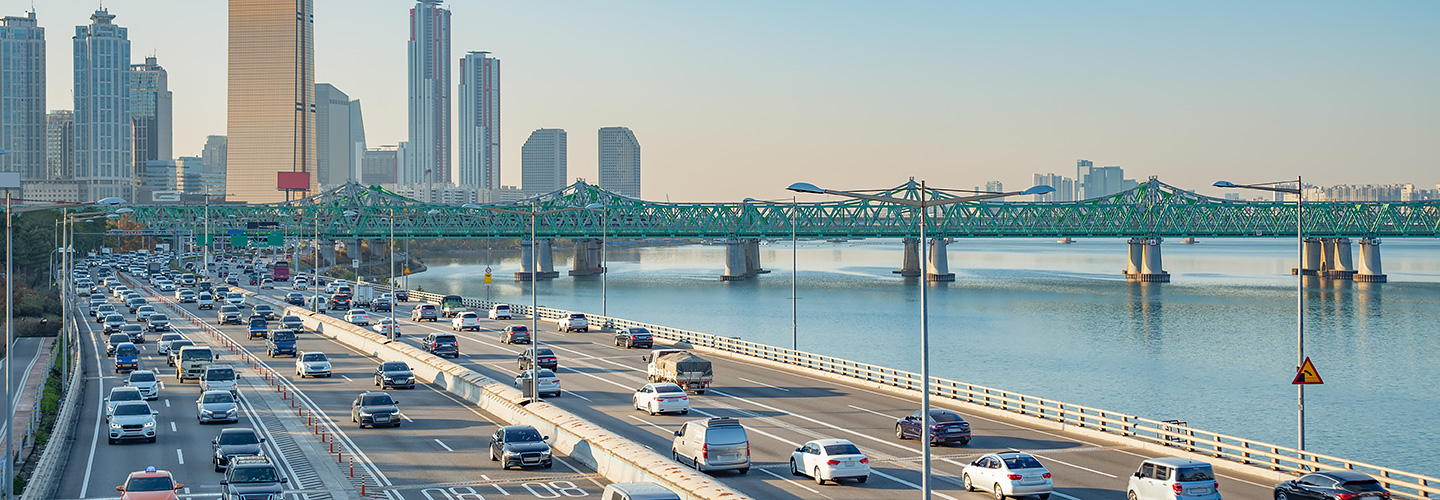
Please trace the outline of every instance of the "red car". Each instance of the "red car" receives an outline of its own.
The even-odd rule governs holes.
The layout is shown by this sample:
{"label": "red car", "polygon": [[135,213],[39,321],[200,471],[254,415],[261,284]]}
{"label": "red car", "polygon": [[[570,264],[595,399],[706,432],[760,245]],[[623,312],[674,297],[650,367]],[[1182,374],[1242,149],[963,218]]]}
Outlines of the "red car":
{"label": "red car", "polygon": [[128,476],[124,485],[117,486],[116,490],[122,492],[121,500],[178,500],[177,490],[184,488],[183,484],[175,483],[170,471],[158,470],[155,466],[150,466],[141,471],[133,472]]}

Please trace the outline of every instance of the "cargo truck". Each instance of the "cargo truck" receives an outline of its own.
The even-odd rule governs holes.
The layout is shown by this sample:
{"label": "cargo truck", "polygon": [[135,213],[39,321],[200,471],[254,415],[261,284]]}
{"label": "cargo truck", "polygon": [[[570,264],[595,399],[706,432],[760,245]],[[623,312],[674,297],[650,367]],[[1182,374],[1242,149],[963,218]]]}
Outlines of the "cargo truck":
{"label": "cargo truck", "polygon": [[677,349],[666,349],[657,351],[652,355],[641,358],[648,362],[647,373],[649,382],[670,382],[678,385],[687,391],[696,394],[703,394],[713,380],[713,370],[711,362],[700,357],[688,351]]}

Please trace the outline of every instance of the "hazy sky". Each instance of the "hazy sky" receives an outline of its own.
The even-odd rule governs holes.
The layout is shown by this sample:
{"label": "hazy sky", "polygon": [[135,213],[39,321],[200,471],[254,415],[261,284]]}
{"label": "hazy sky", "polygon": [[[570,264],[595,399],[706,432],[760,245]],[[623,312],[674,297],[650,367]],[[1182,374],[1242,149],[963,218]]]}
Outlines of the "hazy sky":
{"label": "hazy sky", "polygon": [[[627,125],[643,147],[643,198],[706,201],[789,197],[783,186],[801,180],[836,189],[888,188],[913,176],[940,187],[968,188],[999,179],[1010,190],[1027,188],[1034,173],[1053,172],[1073,177],[1076,158],[1125,167],[1128,177],[1154,176],[1179,186],[1199,189],[1218,179],[1255,183],[1304,175],[1308,184],[1413,183],[1433,188],[1440,176],[1440,1],[1250,1],[1176,2],[1090,0],[1082,2],[623,1],[619,2],[451,0],[454,60],[471,50],[488,50],[502,61],[502,183],[519,185],[520,148],[532,129],[563,128],[569,132],[569,176],[597,181],[597,128]],[[207,134],[225,134],[227,20],[224,0],[105,0],[104,5],[129,32],[135,63],[154,53],[168,72],[175,101],[175,155],[198,155]],[[330,83],[362,102],[370,147],[406,140],[406,47],[409,0],[315,0],[316,81]],[[48,100],[51,109],[71,109],[73,26],[86,24],[98,1],[42,0],[34,4],[48,43]],[[31,1],[4,0],[4,15],[23,15]]]}

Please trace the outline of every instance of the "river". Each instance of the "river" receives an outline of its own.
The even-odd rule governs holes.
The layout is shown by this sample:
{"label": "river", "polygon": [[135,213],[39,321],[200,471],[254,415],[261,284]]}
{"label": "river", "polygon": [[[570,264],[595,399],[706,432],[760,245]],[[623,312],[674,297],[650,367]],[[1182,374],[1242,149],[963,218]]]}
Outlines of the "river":
{"label": "river", "polygon": [[[1127,249],[1122,239],[1083,239],[1068,245],[1037,239],[959,239],[949,246],[948,258],[955,282],[930,285],[928,294],[932,371],[936,376],[1157,419],[1178,419],[1207,430],[1293,447],[1296,441],[1296,290],[1294,241],[1265,239],[1203,239],[1190,246],[1174,240],[1164,243],[1164,262],[1171,284],[1129,283],[1121,275]],[[1325,383],[1306,388],[1307,450],[1434,476],[1440,475],[1440,383],[1440,341],[1440,241],[1394,239],[1382,242],[1383,264],[1390,283],[1315,280],[1306,289],[1305,349]],[[792,343],[791,242],[777,241],[761,246],[762,267],[774,271],[743,282],[722,282],[724,246],[638,247],[613,243],[609,248],[608,315],[788,347]],[[900,266],[899,240],[859,240],[846,242],[801,241],[798,250],[798,343],[799,349],[918,372],[919,286],[890,272]],[[473,256],[428,258],[429,271],[409,277],[411,288],[485,298],[485,253]],[[603,308],[600,277],[568,278],[569,252],[555,252],[560,279],[538,284],[539,305],[597,313]],[[529,304],[529,284],[512,281],[519,264],[518,252],[494,253],[492,299]]]}

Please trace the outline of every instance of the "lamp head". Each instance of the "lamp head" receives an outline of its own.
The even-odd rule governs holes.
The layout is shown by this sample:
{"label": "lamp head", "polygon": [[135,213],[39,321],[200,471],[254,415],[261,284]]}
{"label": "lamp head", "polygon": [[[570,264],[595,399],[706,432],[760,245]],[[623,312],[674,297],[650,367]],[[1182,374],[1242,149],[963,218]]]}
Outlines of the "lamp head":
{"label": "lamp head", "polygon": [[431,216],[440,214],[441,212],[440,210],[436,209],[432,209],[428,211],[427,210],[426,214]]}
{"label": "lamp head", "polygon": [[824,194],[825,190],[813,184],[809,183],[800,182],[798,183],[793,183],[785,189],[798,192],[816,194]]}
{"label": "lamp head", "polygon": [[1020,192],[1021,195],[1041,195],[1051,193],[1055,191],[1053,187],[1046,185],[1037,185]]}
{"label": "lamp head", "polygon": [[353,217],[359,214],[356,211],[348,210],[344,212],[343,211],[342,216],[349,217]]}
{"label": "lamp head", "polygon": [[754,198],[747,197],[742,200],[742,203],[753,203],[761,201]]}
{"label": "lamp head", "polygon": [[483,208],[479,205],[474,203],[467,203],[463,205],[462,204],[461,208],[474,210],[475,209],[479,209]]}
{"label": "lamp head", "polygon": [[100,206],[112,206],[124,204],[127,202],[123,198],[117,197],[108,197],[95,202],[95,205]]}
{"label": "lamp head", "polygon": [[1213,185],[1214,187],[1227,188],[1234,188],[1238,186],[1231,182],[1222,180],[1220,181],[1216,181]]}
{"label": "lamp head", "polygon": [[125,214],[133,212],[134,210],[130,208],[120,208],[113,213],[118,214]]}
{"label": "lamp head", "polygon": [[599,203],[590,203],[583,207],[584,209],[589,210],[597,210],[604,209],[606,205]]}

